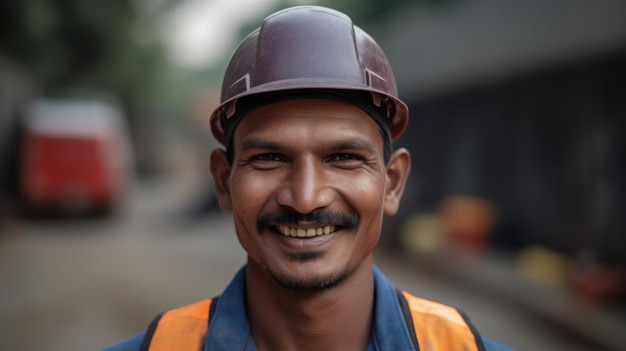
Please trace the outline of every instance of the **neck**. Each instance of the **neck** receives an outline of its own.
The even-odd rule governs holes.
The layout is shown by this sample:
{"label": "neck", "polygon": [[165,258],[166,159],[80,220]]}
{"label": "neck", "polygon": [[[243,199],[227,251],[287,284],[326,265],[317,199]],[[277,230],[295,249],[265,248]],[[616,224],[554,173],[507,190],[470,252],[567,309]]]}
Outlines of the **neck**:
{"label": "neck", "polygon": [[374,300],[374,282],[371,255],[338,286],[317,292],[301,292],[288,290],[275,282],[268,272],[250,259],[248,261],[246,277],[247,310],[251,328],[258,350],[323,350],[327,351],[340,350],[365,350],[369,341],[373,322]]}

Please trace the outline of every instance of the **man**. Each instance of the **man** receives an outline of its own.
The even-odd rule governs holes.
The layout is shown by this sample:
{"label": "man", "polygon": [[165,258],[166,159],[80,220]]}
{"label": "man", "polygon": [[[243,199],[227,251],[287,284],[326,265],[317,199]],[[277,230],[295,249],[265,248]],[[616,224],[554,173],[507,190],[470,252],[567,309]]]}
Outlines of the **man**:
{"label": "man", "polygon": [[239,241],[248,254],[247,264],[219,297],[167,312],[153,322],[146,332],[109,350],[317,350],[509,350],[482,337],[456,309],[418,298],[397,290],[373,264],[372,254],[380,235],[383,215],[396,214],[410,168],[410,155],[404,148],[392,151],[391,142],[400,136],[408,122],[408,108],[397,97],[394,78],[386,58],[379,46],[343,14],[326,8],[305,6],[287,9],[268,17],[259,29],[245,39],[233,56],[226,72],[222,89],[222,102],[212,116],[212,131],[217,140],[226,147],[226,151],[216,150],[211,154],[211,168],[221,209],[232,212]]}

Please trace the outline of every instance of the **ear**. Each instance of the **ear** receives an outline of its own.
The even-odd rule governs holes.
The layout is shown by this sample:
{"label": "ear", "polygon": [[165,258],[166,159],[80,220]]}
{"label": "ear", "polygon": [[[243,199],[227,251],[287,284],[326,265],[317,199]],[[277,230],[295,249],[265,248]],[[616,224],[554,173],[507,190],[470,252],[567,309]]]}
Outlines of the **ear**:
{"label": "ear", "polygon": [[409,152],[405,148],[400,148],[393,153],[386,167],[386,189],[384,201],[384,211],[385,215],[392,216],[397,213],[400,201],[402,197],[407,179],[410,172],[411,164],[411,160]]}
{"label": "ear", "polygon": [[230,174],[231,168],[227,158],[226,152],[220,149],[216,149],[211,153],[210,164],[210,170],[214,180],[215,191],[220,207],[224,211],[232,211],[232,204],[230,192]]}

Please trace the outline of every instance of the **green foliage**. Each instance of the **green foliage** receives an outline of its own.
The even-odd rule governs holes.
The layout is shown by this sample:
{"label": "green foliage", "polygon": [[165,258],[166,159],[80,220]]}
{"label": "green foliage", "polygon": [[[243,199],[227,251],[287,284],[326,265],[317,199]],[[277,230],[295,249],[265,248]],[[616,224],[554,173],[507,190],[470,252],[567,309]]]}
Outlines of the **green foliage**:
{"label": "green foliage", "polygon": [[406,9],[415,9],[421,6],[443,6],[459,0],[318,0],[316,3],[322,6],[327,6],[348,14],[357,25],[365,29],[370,25],[396,12],[402,11]]}
{"label": "green foliage", "polygon": [[0,4],[0,51],[22,65],[46,91],[62,90],[72,88],[86,88],[107,91],[129,98],[147,98],[155,86],[155,82],[165,63],[165,57],[161,44],[156,38],[140,41],[137,37],[138,30],[150,26],[149,18],[142,17],[132,0],[101,1],[97,0],[20,0],[18,1],[5,1]]}

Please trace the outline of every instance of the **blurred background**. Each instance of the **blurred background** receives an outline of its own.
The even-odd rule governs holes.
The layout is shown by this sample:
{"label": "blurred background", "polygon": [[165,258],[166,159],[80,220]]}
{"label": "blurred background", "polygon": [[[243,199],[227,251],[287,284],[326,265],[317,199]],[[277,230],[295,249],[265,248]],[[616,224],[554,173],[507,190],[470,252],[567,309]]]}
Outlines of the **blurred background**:
{"label": "blurred background", "polygon": [[396,144],[412,151],[413,169],[399,215],[387,219],[375,261],[399,288],[464,309],[483,333],[518,350],[626,350],[626,2],[615,0],[498,1],[494,0],[117,0],[12,0],[0,2],[0,350],[97,350],[143,331],[158,312],[218,294],[246,259],[233,233],[230,217],[217,209],[208,168],[208,155],[215,146],[207,120],[218,100],[222,74],[234,47],[268,15],[284,7],[306,4],[326,5],[347,13],[384,48],[395,72],[401,98],[408,103],[411,113],[408,130]]}

